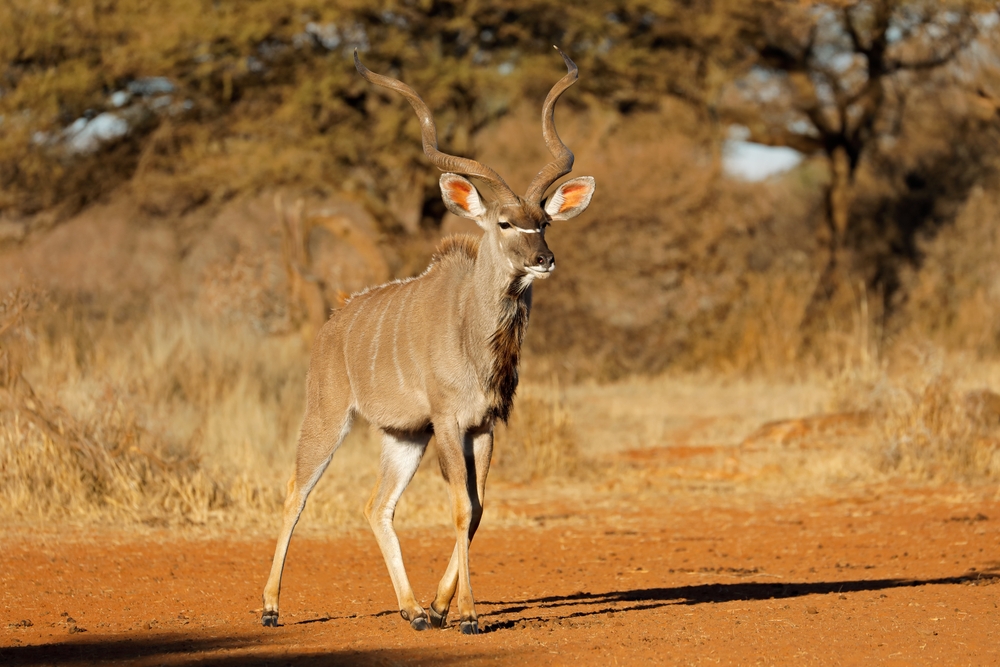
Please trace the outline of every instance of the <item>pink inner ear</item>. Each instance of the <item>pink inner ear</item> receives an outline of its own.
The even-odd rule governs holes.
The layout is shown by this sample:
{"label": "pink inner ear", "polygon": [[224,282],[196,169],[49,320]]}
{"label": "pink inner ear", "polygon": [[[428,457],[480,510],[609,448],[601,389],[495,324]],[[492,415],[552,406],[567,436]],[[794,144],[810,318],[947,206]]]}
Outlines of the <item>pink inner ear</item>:
{"label": "pink inner ear", "polygon": [[445,186],[451,201],[465,211],[469,211],[469,203],[468,199],[472,189],[471,185],[465,182],[456,180],[452,180],[447,182]]}
{"label": "pink inner ear", "polygon": [[573,184],[562,188],[561,193],[563,200],[558,212],[563,212],[577,207],[583,202],[589,189],[586,184]]}

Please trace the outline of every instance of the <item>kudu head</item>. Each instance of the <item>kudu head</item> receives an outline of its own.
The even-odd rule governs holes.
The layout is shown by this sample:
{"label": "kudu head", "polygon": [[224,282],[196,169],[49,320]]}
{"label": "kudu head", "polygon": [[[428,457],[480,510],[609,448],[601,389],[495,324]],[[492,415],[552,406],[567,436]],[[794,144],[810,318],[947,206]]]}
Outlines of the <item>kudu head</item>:
{"label": "kudu head", "polygon": [[[424,152],[435,166],[445,172],[439,179],[443,200],[449,210],[457,215],[474,220],[486,233],[485,246],[497,249],[509,268],[512,278],[521,278],[524,284],[530,284],[531,279],[548,277],[555,266],[554,256],[545,242],[545,230],[551,221],[570,219],[585,211],[596,188],[593,177],[580,177],[564,182],[546,202],[545,193],[554,182],[572,170],[574,155],[561,141],[555,127],[554,110],[557,99],[578,79],[578,69],[571,59],[559,50],[569,71],[549,92],[543,105],[542,126],[544,141],[555,159],[547,165],[534,177],[524,197],[518,197],[493,169],[474,160],[450,155],[438,150],[435,123],[428,107],[412,88],[398,80],[371,72],[361,63],[356,50],[354,56],[357,71],[369,82],[399,92],[409,101],[421,123]],[[461,174],[480,178],[488,183],[494,194],[493,201],[485,201],[473,184]]]}

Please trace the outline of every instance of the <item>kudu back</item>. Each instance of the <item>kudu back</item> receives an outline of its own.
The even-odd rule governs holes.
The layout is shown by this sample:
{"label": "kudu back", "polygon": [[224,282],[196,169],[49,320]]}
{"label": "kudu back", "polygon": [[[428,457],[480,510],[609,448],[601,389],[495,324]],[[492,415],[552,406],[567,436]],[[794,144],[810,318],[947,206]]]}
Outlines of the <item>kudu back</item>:
{"label": "kudu back", "polygon": [[[445,626],[451,603],[457,592],[460,631],[475,635],[479,630],[470,581],[469,545],[480,523],[496,420],[508,420],[518,380],[519,355],[530,312],[532,283],[554,271],[555,260],[544,239],[550,221],[573,218],[588,206],[596,185],[590,176],[565,181],[546,202],[545,191],[572,168],[573,155],[555,132],[555,102],[578,77],[576,65],[560,51],[569,72],[547,94],[542,113],[543,137],[554,159],[536,175],[523,198],[516,195],[495,171],[475,161],[439,152],[433,116],[420,97],[403,82],[368,71],[355,54],[356,69],[368,81],[404,95],[420,119],[425,155],[444,172],[440,180],[443,201],[451,212],[473,220],[485,231],[480,237],[454,236],[444,239],[427,269],[417,278],[390,282],[355,294],[320,330],[313,346],[307,380],[306,409],[299,436],[294,472],[289,482],[281,531],[263,598],[263,626],[277,626],[280,581],[289,540],[309,495],[358,415],[383,432],[378,479],[365,509],[394,585],[401,615],[416,630]],[[392,519],[397,501],[414,474],[433,434],[437,441],[440,465],[449,489],[457,543],[428,612],[419,605],[408,581]],[[487,202],[468,179],[459,174],[480,178],[490,186],[494,197]]]}

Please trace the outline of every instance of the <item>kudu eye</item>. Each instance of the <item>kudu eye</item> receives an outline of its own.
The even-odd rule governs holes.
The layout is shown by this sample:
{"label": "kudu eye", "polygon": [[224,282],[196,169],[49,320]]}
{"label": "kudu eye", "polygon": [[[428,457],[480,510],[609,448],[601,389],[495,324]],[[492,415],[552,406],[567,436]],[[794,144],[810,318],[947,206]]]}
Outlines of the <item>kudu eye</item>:
{"label": "kudu eye", "polygon": [[511,225],[507,222],[502,221],[498,223],[500,228],[506,230],[506,229],[510,229]]}

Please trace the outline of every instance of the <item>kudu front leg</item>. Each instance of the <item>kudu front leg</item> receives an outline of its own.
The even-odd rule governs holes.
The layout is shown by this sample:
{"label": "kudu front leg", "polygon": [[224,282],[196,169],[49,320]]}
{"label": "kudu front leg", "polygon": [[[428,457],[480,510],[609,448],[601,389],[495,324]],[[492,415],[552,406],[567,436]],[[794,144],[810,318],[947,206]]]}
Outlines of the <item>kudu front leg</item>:
{"label": "kudu front leg", "polygon": [[[484,507],[486,482],[490,466],[494,442],[492,427],[488,430],[469,434],[467,440],[471,438],[474,464],[474,470],[467,470],[468,478],[475,478],[476,484],[477,502],[472,503],[473,511],[468,536],[470,544],[480,524]],[[429,610],[431,622],[435,627],[442,628],[446,626],[448,611],[457,588],[459,568],[458,569],[459,547],[457,543],[445,572],[437,588],[437,592]]]}
{"label": "kudu front leg", "polygon": [[457,592],[460,624],[462,634],[479,634],[479,628],[471,586],[471,577],[469,563],[469,547],[482,516],[486,477],[488,472],[493,443],[491,430],[477,433],[459,434],[456,429],[454,440],[446,439],[438,432],[439,451],[442,472],[448,484],[453,510],[453,516],[456,532],[456,545],[447,569],[438,587],[435,599],[431,606],[431,623],[437,627],[445,627],[450,602]]}
{"label": "kudu front leg", "polygon": [[383,432],[383,445],[380,458],[379,475],[371,497],[365,508],[365,512],[380,548],[396,593],[401,616],[410,623],[414,630],[425,630],[430,627],[427,613],[417,602],[405,571],[399,542],[393,526],[394,511],[401,495],[417,470],[430,438],[430,434],[403,434]]}

